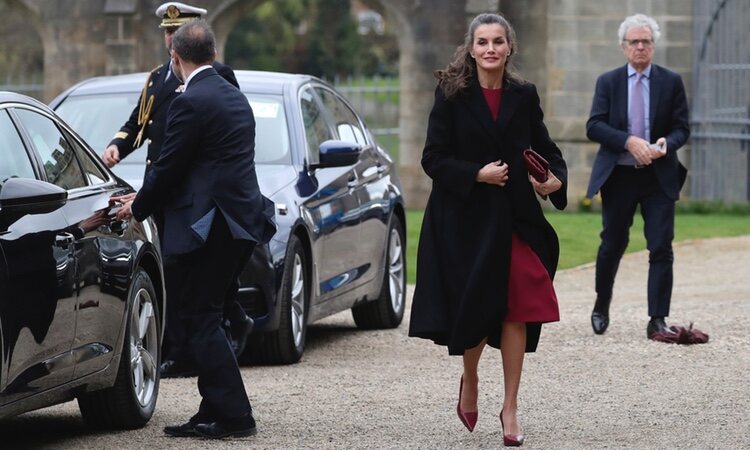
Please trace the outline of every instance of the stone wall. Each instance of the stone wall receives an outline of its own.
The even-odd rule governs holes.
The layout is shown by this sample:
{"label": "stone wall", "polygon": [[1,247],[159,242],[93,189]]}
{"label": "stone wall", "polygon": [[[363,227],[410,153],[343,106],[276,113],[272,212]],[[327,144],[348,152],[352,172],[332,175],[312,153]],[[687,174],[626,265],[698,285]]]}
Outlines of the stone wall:
{"label": "stone wall", "polygon": [[[693,54],[692,2],[681,0],[624,0],[608,3],[604,8],[600,0],[539,0],[534,4],[546,4],[547,48],[545,58],[531,58],[527,61],[534,75],[545,74],[538,84],[547,87],[542,95],[547,124],[553,137],[560,146],[569,165],[569,204],[576,205],[584,196],[594,156],[599,146],[588,141],[585,134],[585,124],[589,113],[596,80],[601,73],[624,64],[626,60],[618,42],[617,30],[624,17],[637,13],[643,13],[654,17],[661,27],[662,35],[655,49],[654,62],[674,70],[682,75],[690,98],[692,60]],[[687,148],[680,151],[680,159],[687,160]],[[541,63],[545,68],[538,68]]]}

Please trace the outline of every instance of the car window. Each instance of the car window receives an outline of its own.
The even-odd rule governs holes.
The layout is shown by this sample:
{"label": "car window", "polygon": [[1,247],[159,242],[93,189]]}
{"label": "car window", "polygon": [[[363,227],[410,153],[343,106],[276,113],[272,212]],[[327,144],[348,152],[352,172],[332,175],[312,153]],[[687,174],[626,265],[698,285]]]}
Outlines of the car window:
{"label": "car window", "polygon": [[51,119],[33,111],[19,108],[16,111],[31,139],[41,159],[48,181],[66,190],[85,186],[86,182],[71,145]]}
{"label": "car window", "polygon": [[321,99],[324,106],[329,112],[334,120],[339,139],[343,141],[366,145],[366,140],[359,121],[354,113],[336,94],[329,90],[318,86],[316,90]]}
{"label": "car window", "polygon": [[300,103],[307,141],[308,149],[308,154],[310,158],[310,163],[317,163],[319,160],[319,148],[321,143],[327,140],[333,139],[332,133],[318,104],[315,100],[314,95],[311,89],[307,89],[301,92]]}
{"label": "car window", "polygon": [[89,185],[95,185],[102,184],[108,181],[108,177],[94,161],[91,156],[78,141],[74,138],[65,130],[64,134],[74,149],[84,174],[87,180]]}
{"label": "car window", "polygon": [[16,177],[25,178],[35,178],[33,167],[22,141],[6,110],[0,110],[0,188],[7,179]]}
{"label": "car window", "polygon": [[256,123],[255,150],[255,162],[259,164],[268,164],[287,163],[291,162],[290,153],[290,140],[286,117],[281,96],[266,96],[254,94],[246,94],[253,111]]}

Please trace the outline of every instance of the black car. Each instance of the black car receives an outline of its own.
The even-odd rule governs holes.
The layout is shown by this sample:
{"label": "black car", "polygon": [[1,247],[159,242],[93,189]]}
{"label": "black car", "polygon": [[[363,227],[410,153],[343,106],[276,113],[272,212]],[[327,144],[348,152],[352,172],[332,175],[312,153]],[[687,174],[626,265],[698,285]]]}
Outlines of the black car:
{"label": "black car", "polygon": [[82,139],[46,106],[31,98],[7,92],[0,93],[0,418],[77,398],[82,415],[90,424],[110,428],[135,428],[145,425],[153,414],[159,387],[159,363],[165,299],[161,256],[154,224],[150,220],[142,223],[115,220],[109,199],[114,194],[132,191],[131,187],[111,173]]}
{"label": "black car", "polygon": [[[362,328],[386,328],[398,326],[402,321],[405,303],[405,214],[401,188],[393,158],[378,145],[366,125],[345,99],[326,83],[312,76],[265,72],[235,71],[237,78],[253,109],[256,122],[256,168],[261,191],[275,203],[278,231],[270,243],[257,249],[241,277],[240,301],[256,324],[244,356],[254,361],[270,363],[294,363],[303,354],[307,324],[351,307],[356,324]],[[101,153],[135,108],[147,73],[92,78],[77,84],[52,101],[51,106]],[[141,184],[147,152],[144,146],[114,167],[114,171],[134,185]]]}

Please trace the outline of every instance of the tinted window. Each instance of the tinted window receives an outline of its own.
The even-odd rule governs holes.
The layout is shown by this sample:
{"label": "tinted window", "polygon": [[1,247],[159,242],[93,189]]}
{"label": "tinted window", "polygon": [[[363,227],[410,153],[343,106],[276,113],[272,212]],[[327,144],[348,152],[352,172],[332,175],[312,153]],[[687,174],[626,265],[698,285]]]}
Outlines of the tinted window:
{"label": "tinted window", "polygon": [[307,141],[308,149],[308,154],[311,159],[310,163],[315,163],[319,161],[318,153],[320,144],[325,141],[333,138],[330,130],[323,114],[318,104],[315,100],[312,90],[308,89],[301,93],[300,103]]}
{"label": "tinted window", "polygon": [[334,120],[339,139],[343,141],[357,143],[361,145],[366,145],[365,136],[358,120],[354,113],[338,96],[328,89],[320,88],[315,88],[320,97],[324,105],[328,110]]}
{"label": "tinted window", "polygon": [[71,189],[85,186],[86,184],[83,174],[77,162],[73,148],[51,119],[35,112],[20,108],[16,111],[31,139],[40,157],[49,182],[65,189]]}
{"label": "tinted window", "polygon": [[32,165],[25,148],[20,137],[7,112],[0,109],[0,187],[9,178],[19,177],[24,178],[35,178]]}
{"label": "tinted window", "polygon": [[88,181],[88,184],[93,185],[101,184],[108,181],[108,177],[94,161],[88,152],[66,131],[65,135],[68,141],[74,149],[82,168],[84,175]]}

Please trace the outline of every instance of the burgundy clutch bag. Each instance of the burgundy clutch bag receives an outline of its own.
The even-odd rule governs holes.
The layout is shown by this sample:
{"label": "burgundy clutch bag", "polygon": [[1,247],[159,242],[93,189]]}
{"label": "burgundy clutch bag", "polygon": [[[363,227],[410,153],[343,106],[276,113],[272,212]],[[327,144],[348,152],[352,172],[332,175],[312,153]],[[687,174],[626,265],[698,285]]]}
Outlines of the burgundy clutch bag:
{"label": "burgundy clutch bag", "polygon": [[549,162],[535,151],[530,148],[523,150],[523,158],[529,174],[540,183],[546,182],[548,178]]}

